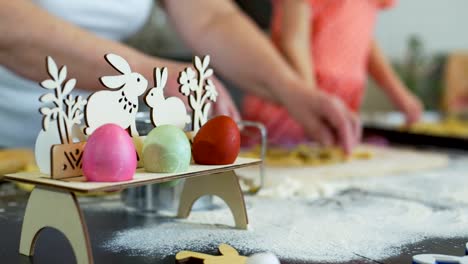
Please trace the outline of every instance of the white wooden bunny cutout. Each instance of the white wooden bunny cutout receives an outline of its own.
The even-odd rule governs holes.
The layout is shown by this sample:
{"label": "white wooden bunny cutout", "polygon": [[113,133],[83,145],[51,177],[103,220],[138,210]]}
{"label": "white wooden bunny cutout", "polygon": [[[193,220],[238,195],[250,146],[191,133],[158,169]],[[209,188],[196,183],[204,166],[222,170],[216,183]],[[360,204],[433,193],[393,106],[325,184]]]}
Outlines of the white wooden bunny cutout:
{"label": "white wooden bunny cutout", "polygon": [[154,73],[155,77],[155,87],[149,90],[145,98],[145,102],[151,109],[151,120],[154,126],[166,125],[168,124],[176,126],[182,129],[184,129],[186,125],[191,122],[191,116],[187,114],[186,108],[182,100],[176,97],[164,98],[164,89],[167,82],[168,74],[167,68],[160,69],[156,67]]}
{"label": "white wooden bunny cutout", "polygon": [[109,64],[123,75],[101,77],[100,80],[104,86],[110,89],[118,89],[114,91],[103,90],[93,93],[88,99],[88,103],[86,109],[85,116],[87,127],[84,132],[89,135],[100,126],[109,123],[113,123],[119,125],[125,129],[130,128],[131,136],[139,136],[136,127],[135,118],[138,111],[138,97],[146,91],[148,84],[147,80],[140,74],[132,71],[126,60],[119,56],[114,54],[107,54],[105,57]]}

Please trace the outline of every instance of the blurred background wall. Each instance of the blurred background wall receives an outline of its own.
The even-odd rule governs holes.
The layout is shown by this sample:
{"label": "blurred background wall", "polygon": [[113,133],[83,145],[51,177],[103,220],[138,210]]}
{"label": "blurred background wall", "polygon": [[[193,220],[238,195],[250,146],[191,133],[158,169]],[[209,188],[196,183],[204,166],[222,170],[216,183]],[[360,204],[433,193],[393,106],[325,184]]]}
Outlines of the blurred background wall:
{"label": "blurred background wall", "polygon": [[447,52],[456,49],[468,49],[468,32],[464,32],[468,25],[468,16],[466,15],[468,10],[468,0],[399,0],[395,7],[387,11],[381,13],[378,19],[376,31],[376,36],[385,52],[393,58],[401,58],[404,54],[408,37],[413,34],[418,34],[422,39],[428,52]]}
{"label": "blurred background wall", "polygon": [[[457,50],[468,50],[468,32],[463,31],[468,24],[468,17],[466,13],[468,9],[468,1],[464,0],[399,0],[397,5],[393,8],[380,14],[375,32],[376,38],[384,51],[396,65],[406,81],[424,100],[427,106],[433,108],[439,104],[440,91],[443,87],[443,68],[446,56],[451,52]],[[390,104],[372,82],[370,82],[363,107],[363,111],[392,109]],[[414,64],[411,68],[408,64]]]}

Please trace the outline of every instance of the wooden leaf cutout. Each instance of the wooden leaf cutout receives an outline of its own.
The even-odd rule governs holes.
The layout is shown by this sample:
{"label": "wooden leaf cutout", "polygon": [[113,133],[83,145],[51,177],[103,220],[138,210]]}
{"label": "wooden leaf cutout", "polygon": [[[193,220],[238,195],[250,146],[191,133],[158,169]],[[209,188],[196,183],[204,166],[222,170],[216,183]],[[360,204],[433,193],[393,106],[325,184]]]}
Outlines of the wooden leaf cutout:
{"label": "wooden leaf cutout", "polygon": [[47,107],[44,107],[40,108],[40,113],[44,115],[47,115],[51,113],[51,109]]}
{"label": "wooden leaf cutout", "polygon": [[210,61],[210,57],[211,56],[207,55],[204,57],[203,64],[203,69],[206,69],[208,66]]}
{"label": "wooden leaf cutout", "polygon": [[56,64],[54,60],[49,56],[47,58],[47,62],[48,72],[51,77],[55,80],[58,80],[58,69]]}
{"label": "wooden leaf cutout", "polygon": [[59,74],[59,79],[58,77],[59,83],[62,83],[65,79],[67,75],[67,67],[65,66],[63,66],[60,71]]}
{"label": "wooden leaf cutout", "polygon": [[64,86],[63,93],[62,95],[65,96],[69,94],[75,86],[76,84],[76,79],[71,79],[67,81]]}
{"label": "wooden leaf cutout", "polygon": [[[56,99],[54,94],[50,93],[46,94],[45,94],[40,97],[40,101],[44,103],[48,103],[52,102]],[[42,111],[41,109],[41,113],[45,114]]]}
{"label": "wooden leaf cutout", "polygon": [[47,89],[55,89],[57,86],[55,81],[48,79],[50,80],[46,80],[41,82],[41,86]]}
{"label": "wooden leaf cutout", "polygon": [[212,69],[208,69],[205,73],[205,77],[207,78],[213,75],[213,70]]}
{"label": "wooden leaf cutout", "polygon": [[211,103],[208,103],[204,106],[203,111],[203,122],[207,122],[208,116],[209,116],[209,112],[211,108]]}
{"label": "wooden leaf cutout", "polygon": [[203,66],[199,57],[197,56],[195,56],[195,67],[198,69],[202,70],[203,68]]}

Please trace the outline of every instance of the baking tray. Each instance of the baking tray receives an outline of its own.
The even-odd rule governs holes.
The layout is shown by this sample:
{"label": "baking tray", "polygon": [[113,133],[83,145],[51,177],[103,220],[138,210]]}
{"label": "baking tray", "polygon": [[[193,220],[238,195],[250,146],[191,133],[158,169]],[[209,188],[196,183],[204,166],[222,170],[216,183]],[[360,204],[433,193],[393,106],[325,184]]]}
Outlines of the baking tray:
{"label": "baking tray", "polygon": [[[387,113],[382,113],[364,114],[361,116],[363,124],[365,137],[376,135],[384,137],[392,143],[415,146],[426,146],[464,150],[468,150],[468,137],[460,137],[436,135],[417,133],[404,130],[401,128],[404,124],[404,118],[402,114],[394,112],[389,112]],[[439,122],[443,117],[443,115],[437,112],[424,112],[422,119],[423,122]]]}

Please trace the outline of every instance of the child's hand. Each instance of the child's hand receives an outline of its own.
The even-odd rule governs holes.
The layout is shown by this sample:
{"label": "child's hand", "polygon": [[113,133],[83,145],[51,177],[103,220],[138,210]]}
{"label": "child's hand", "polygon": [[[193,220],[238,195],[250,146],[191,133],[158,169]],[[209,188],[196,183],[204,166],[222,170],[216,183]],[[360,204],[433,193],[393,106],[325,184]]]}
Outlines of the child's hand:
{"label": "child's hand", "polygon": [[423,107],[422,104],[418,98],[406,90],[405,92],[401,94],[397,99],[396,97],[395,103],[398,109],[405,115],[407,124],[410,125],[415,123],[419,121],[421,117],[423,111]]}

